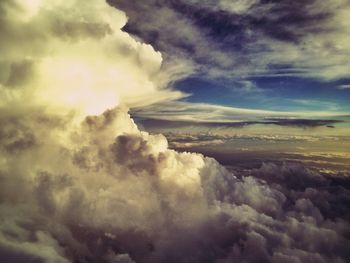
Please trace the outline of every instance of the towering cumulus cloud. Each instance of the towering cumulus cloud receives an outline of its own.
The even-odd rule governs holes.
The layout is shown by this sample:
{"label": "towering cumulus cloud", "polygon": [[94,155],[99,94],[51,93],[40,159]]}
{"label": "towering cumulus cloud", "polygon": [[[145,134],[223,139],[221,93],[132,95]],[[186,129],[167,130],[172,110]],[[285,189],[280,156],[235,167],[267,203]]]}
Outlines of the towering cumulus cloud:
{"label": "towering cumulus cloud", "polygon": [[160,74],[161,55],[150,46],[138,42],[120,30],[126,23],[126,14],[111,7],[101,0],[47,1],[33,0],[29,1],[3,0],[0,4],[0,108],[0,262],[63,262],[332,262],[344,262],[349,261],[347,208],[343,205],[349,198],[348,190],[338,186],[332,186],[328,180],[299,166],[278,166],[267,164],[244,175],[234,175],[216,162],[199,154],[181,153],[168,149],[166,137],[140,132],[127,112],[125,105],[129,107],[147,105],[155,102],[179,98],[182,94],[162,87],[165,78]]}
{"label": "towering cumulus cloud", "polygon": [[119,29],[125,25],[127,20],[125,14],[109,6],[103,1],[68,1],[59,0],[51,1],[34,0],[26,1],[6,0],[1,2],[1,24],[0,28],[1,38],[0,48],[1,54],[1,105],[17,103],[29,105],[37,105],[64,106],[73,107],[86,114],[98,114],[109,108],[113,107],[121,101],[133,105],[142,105],[162,99],[176,98],[182,95],[177,92],[161,90],[157,84],[157,74],[160,68],[162,59],[160,53],[154,51],[151,46],[137,42]]}

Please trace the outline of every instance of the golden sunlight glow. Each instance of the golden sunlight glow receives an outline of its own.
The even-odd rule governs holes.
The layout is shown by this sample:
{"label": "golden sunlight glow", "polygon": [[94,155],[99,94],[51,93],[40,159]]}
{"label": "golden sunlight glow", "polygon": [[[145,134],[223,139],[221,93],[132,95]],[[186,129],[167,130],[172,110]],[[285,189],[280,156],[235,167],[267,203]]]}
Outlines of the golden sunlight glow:
{"label": "golden sunlight glow", "polygon": [[42,4],[42,0],[23,0],[25,1],[20,1],[20,4],[23,8],[26,14],[26,15],[25,19],[29,19],[37,14]]}
{"label": "golden sunlight glow", "polygon": [[40,87],[50,86],[50,89],[46,89],[38,91],[40,100],[51,101],[53,105],[61,106],[63,105],[69,107],[78,109],[83,113],[89,115],[96,115],[100,114],[106,110],[117,106],[118,102],[117,88],[113,88],[114,80],[107,76],[102,78],[98,75],[104,73],[102,72],[96,73],[95,65],[79,61],[68,59],[55,59],[48,59],[43,62],[41,72],[45,74],[42,75],[42,83]]}

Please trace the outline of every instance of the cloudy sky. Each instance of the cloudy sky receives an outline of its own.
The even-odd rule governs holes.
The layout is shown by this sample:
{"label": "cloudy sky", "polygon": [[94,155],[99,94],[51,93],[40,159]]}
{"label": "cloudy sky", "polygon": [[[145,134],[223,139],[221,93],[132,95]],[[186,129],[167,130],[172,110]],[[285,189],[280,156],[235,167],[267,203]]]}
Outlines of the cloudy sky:
{"label": "cloudy sky", "polygon": [[350,139],[349,134],[349,64],[347,60],[349,49],[348,0],[266,1],[261,0],[181,1],[71,0],[0,0],[0,262],[13,263],[228,263],[232,262],[263,263],[344,263],[349,262]]}
{"label": "cloudy sky", "polygon": [[[126,12],[129,22],[123,27],[124,31],[149,44],[161,52],[164,59],[163,67],[172,77],[171,87],[182,92],[185,97],[181,102],[206,104],[248,109],[283,112],[291,112],[298,116],[305,112],[310,112],[308,117],[317,117],[321,112],[329,115],[348,114],[350,110],[350,66],[348,58],[350,54],[350,25],[347,18],[350,14],[350,3],[346,0],[325,1],[321,0],[293,1],[237,0],[204,1],[190,0],[183,1],[159,0],[132,1],[121,0],[109,0],[110,4]],[[174,107],[177,117],[189,118],[192,112],[180,112]],[[239,119],[236,115],[232,120]]]}

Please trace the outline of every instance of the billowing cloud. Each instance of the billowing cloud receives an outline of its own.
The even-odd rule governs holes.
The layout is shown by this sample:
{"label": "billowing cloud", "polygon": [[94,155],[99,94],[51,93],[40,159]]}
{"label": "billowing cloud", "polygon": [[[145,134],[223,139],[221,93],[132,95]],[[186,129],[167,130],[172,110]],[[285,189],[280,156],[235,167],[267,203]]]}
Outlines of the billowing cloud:
{"label": "billowing cloud", "polygon": [[[288,262],[292,259],[302,262],[309,260],[346,262],[348,258],[346,232],[347,227],[345,201],[349,195],[348,190],[340,186],[332,186],[329,181],[318,174],[299,166],[265,164],[261,169],[253,170],[251,174],[232,174],[214,160],[198,154],[180,153],[167,149],[167,140],[162,136],[140,132],[123,109],[116,109],[94,117],[87,117],[82,124],[69,132],[59,121],[43,121],[41,116],[18,114],[12,126],[13,116],[3,116],[2,121],[8,129],[16,129],[17,133],[8,132],[1,142],[2,161],[1,168],[1,214],[0,255],[3,260],[18,262],[27,262],[28,258],[40,262],[71,262],[84,258],[86,262],[113,262],[118,259],[139,262],[191,261],[200,262],[204,260],[229,262],[238,258],[242,261],[254,262],[262,259],[267,262]],[[23,138],[25,132],[34,138],[32,143],[26,142]]]}
{"label": "billowing cloud", "polygon": [[68,4],[63,1],[26,1],[3,1],[0,8],[2,13],[0,32],[2,36],[0,47],[2,55],[0,63],[1,106],[15,103],[40,105],[49,103],[53,106],[60,106],[64,105],[76,108],[90,114],[102,113],[106,108],[112,108],[122,101],[129,106],[144,105],[157,101],[178,98],[182,96],[180,92],[165,90],[165,86],[161,86],[161,77],[159,73],[162,57],[160,53],[155,51],[151,46],[136,41],[127,34],[121,31],[127,20],[124,13],[111,7],[102,1],[92,1],[87,5],[77,1]]}
{"label": "billowing cloud", "polygon": [[101,1],[34,1],[22,2],[9,0],[0,2],[0,11],[6,15],[1,17],[0,29],[2,34],[1,51],[6,53],[1,60],[0,162],[0,262],[107,262],[233,262],[347,262],[350,256],[348,250],[348,209],[345,204],[349,196],[349,190],[339,185],[333,185],[318,174],[298,166],[265,164],[261,169],[250,171],[246,174],[234,174],[212,159],[199,154],[171,150],[165,137],[140,131],[122,105],[137,106],[177,97],[182,95],[157,86],[165,80],[156,74],[160,67],[161,57],[152,47],[138,42],[119,30],[126,22],[126,15]]}

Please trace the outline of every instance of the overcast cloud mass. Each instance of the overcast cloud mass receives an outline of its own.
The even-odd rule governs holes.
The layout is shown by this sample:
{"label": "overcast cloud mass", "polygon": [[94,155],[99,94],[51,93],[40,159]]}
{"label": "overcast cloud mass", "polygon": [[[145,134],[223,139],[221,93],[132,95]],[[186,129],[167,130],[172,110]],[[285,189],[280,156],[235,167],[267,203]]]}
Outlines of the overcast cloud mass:
{"label": "overcast cloud mass", "polygon": [[[260,168],[237,173],[222,166],[215,160],[197,153],[179,152],[168,148],[167,139],[162,135],[141,131],[130,116],[127,107],[135,108],[182,98],[184,94],[169,87],[175,76],[181,76],[177,68],[161,70],[163,56],[150,45],[137,40],[120,29],[125,28],[128,15],[133,28],[134,10],[153,7],[145,1],[135,1],[134,7],[125,13],[109,5],[102,0],[39,1],[2,0],[0,4],[0,124],[0,261],[8,263],[133,262],[332,262],[344,263],[349,261],[349,188],[335,180],[321,175],[298,164],[265,164]],[[170,20],[175,14],[173,9],[196,16],[196,1],[178,2],[168,1],[165,8],[161,1],[153,16]],[[224,15],[252,12],[264,16],[265,9],[257,13],[254,1],[238,1],[236,6],[227,1],[220,1],[219,8],[226,10]],[[194,50],[194,60],[187,63],[191,68],[205,51]],[[309,12],[322,19],[326,14],[310,6]],[[210,1],[202,3],[207,12],[217,12]],[[285,38],[299,40],[299,36],[290,35],[281,28],[283,42]],[[340,63],[339,69],[328,76],[333,77],[346,71],[346,67]],[[215,57],[218,71],[223,70],[219,54]],[[144,32],[148,23],[137,22],[143,26],[137,30]],[[333,8],[341,8],[344,3],[335,1]],[[120,9],[127,9],[129,5],[120,1]],[[264,26],[261,33],[273,36]],[[208,23],[199,17],[197,23]],[[187,23],[187,20],[179,19],[177,23]],[[177,49],[172,43],[169,48]],[[163,30],[171,30],[170,25]]]}

